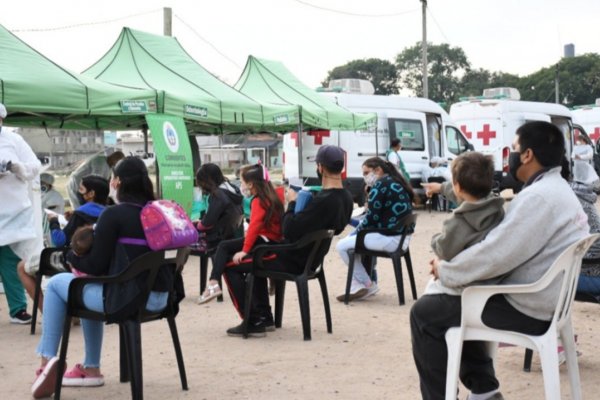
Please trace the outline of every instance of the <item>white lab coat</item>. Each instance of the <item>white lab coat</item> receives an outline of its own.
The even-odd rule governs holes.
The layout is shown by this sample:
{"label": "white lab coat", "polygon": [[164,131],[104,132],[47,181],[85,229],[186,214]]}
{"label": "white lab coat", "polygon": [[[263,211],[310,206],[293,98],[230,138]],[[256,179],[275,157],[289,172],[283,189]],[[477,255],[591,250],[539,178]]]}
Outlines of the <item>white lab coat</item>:
{"label": "white lab coat", "polygon": [[[0,177],[0,246],[12,244],[25,240],[35,238],[36,234],[30,189],[30,184],[39,174],[41,165],[35,154],[21,136],[13,132],[0,128],[0,161],[10,161],[20,163],[23,167],[23,172],[21,178],[13,173],[7,173]],[[39,195],[39,179],[38,181],[38,197]]]}
{"label": "white lab coat", "polygon": [[591,146],[586,144],[582,144],[574,146],[573,153],[574,164],[573,177],[574,181],[590,185],[595,182],[598,181],[599,177],[594,169],[592,165],[593,159],[593,150]]}

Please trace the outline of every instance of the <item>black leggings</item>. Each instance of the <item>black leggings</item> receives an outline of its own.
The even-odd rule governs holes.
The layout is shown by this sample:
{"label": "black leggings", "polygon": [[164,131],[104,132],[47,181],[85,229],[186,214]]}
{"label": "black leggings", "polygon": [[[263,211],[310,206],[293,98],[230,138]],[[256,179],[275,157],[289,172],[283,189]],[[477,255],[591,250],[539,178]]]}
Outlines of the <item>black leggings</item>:
{"label": "black leggings", "polygon": [[[231,261],[233,257],[237,252],[242,251],[244,242],[244,237],[221,241],[218,246],[215,254],[212,260],[213,262],[213,266],[210,277],[211,280],[220,280],[225,270],[227,263]],[[258,237],[254,245],[255,246],[267,243],[262,237]]]}

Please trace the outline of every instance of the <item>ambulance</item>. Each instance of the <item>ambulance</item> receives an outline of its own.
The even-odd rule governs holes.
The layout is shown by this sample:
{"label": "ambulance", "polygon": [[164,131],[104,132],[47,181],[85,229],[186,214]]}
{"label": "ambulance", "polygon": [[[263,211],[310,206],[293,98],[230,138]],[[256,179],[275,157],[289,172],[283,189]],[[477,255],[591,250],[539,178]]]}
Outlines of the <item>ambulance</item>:
{"label": "ambulance", "polygon": [[517,89],[511,88],[493,88],[484,90],[483,96],[464,98],[459,102],[452,105],[450,109],[450,116],[473,145],[475,150],[493,156],[495,163],[495,180],[497,184],[497,189],[502,190],[507,188],[516,189],[521,186],[509,174],[508,160],[516,130],[525,123],[531,121],[545,121],[553,123],[563,132],[566,144],[566,153],[570,160],[573,147],[573,124],[571,111],[563,105],[551,103],[520,101],[520,95]]}
{"label": "ambulance", "polygon": [[[292,179],[300,177],[306,186],[313,184],[317,181],[316,167],[313,161],[320,146],[328,144],[340,146],[346,153],[346,167],[343,173],[345,184],[358,204],[364,204],[364,186],[362,172],[362,164],[366,159],[376,156],[385,157],[392,139],[399,138],[402,144],[400,155],[410,176],[413,188],[420,189],[422,170],[428,168],[431,157],[443,157],[450,161],[459,154],[472,148],[467,139],[453,122],[443,108],[433,101],[422,98],[336,92],[322,92],[321,94],[341,106],[351,111],[362,113],[377,113],[378,119],[377,124],[368,129],[360,131],[351,131],[325,130],[302,132],[301,136],[296,132],[284,135],[283,143],[284,157],[284,177]],[[302,147],[302,175],[299,174],[298,149],[299,139]]]}
{"label": "ambulance", "polygon": [[589,137],[597,145],[600,138],[600,99],[596,99],[595,104],[573,107],[572,114],[574,123],[582,126]]}

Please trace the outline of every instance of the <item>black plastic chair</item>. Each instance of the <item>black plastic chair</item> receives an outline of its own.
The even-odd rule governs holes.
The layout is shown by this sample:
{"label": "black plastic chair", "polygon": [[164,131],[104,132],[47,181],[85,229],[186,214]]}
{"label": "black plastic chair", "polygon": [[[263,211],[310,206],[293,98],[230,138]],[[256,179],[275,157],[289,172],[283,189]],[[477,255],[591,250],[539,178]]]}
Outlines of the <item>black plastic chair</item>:
{"label": "black plastic chair", "polygon": [[[577,292],[575,294],[574,301],[591,303],[600,304],[600,298],[589,293]],[[533,354],[533,350],[529,349],[526,349],[524,358],[523,371],[526,372],[531,372],[531,367]],[[590,259],[582,259],[582,266],[587,264],[590,265],[596,265],[600,264],[600,258],[596,258]]]}
{"label": "black plastic chair", "polygon": [[31,324],[30,334],[34,335],[36,331],[37,318],[39,302],[39,298],[41,293],[41,287],[43,276],[50,277],[57,274],[69,271],[64,261],[64,256],[69,249],[68,247],[49,247],[43,249],[40,256],[39,267],[35,275],[35,293],[33,301],[33,306]]}
{"label": "black plastic chair", "polygon": [[[296,283],[302,322],[304,340],[311,340],[310,312],[309,301],[308,280],[318,279],[323,299],[327,328],[327,332],[332,334],[332,324],[328,293],[323,266],[323,260],[329,249],[334,232],[333,230],[319,230],[305,235],[296,242],[289,244],[259,245],[253,251],[253,262],[252,271],[246,276],[246,284],[244,318],[244,337],[248,338],[247,325],[249,320],[254,282],[254,277],[269,278],[275,280],[275,327],[279,329],[282,325],[282,321],[286,281],[291,281]],[[298,274],[277,270],[277,263],[281,262],[280,258],[274,261],[265,261],[266,254],[273,253],[277,255],[294,250],[300,250],[308,254],[307,260],[303,271]],[[274,266],[274,268],[267,268],[265,264]]]}
{"label": "black plastic chair", "polygon": [[[429,207],[429,212],[433,210],[440,211],[448,211],[448,202],[446,198],[441,194],[434,193],[432,196],[429,202],[428,201]],[[428,183],[442,183],[446,182],[445,178],[437,176],[428,178]]]}
{"label": "black plastic chair", "polygon": [[[91,311],[83,305],[83,290],[86,285],[91,283],[110,284],[125,284],[145,273],[145,283],[142,289],[142,300],[135,317],[117,321],[119,325],[120,341],[120,382],[130,381],[132,400],[143,400],[142,350],[141,345],[141,323],[166,318],[168,322],[172,338],[183,390],[188,390],[187,379],[182,353],[175,320],[177,310],[174,289],[171,288],[166,307],[161,312],[151,312],[145,309],[145,305],[156,280],[160,267],[166,264],[175,269],[175,274],[180,273],[189,253],[189,249],[176,250],[149,252],[133,260],[126,270],[115,276],[75,278],[70,284],[67,307],[67,311],[64,323],[58,367],[54,398],[60,399],[62,379],[66,363],[66,358],[72,317],[103,321],[115,319],[108,313]],[[167,259],[165,253],[169,255]]]}
{"label": "black plastic chair", "polygon": [[[404,217],[399,224],[399,229],[395,230],[385,229],[362,229],[357,234],[356,242],[354,250],[350,255],[346,287],[344,299],[344,303],[348,305],[353,274],[355,257],[360,255],[365,256],[391,258],[393,264],[399,301],[400,306],[405,304],[402,271],[402,257],[404,257],[408,273],[413,299],[417,299],[416,288],[409,248],[404,251],[403,246],[408,234],[413,232],[416,222],[417,214],[411,214]],[[388,252],[372,250],[365,248],[364,239],[367,234],[374,233],[379,233],[385,235],[398,235],[398,231],[402,231],[401,239],[397,248],[392,252]]]}

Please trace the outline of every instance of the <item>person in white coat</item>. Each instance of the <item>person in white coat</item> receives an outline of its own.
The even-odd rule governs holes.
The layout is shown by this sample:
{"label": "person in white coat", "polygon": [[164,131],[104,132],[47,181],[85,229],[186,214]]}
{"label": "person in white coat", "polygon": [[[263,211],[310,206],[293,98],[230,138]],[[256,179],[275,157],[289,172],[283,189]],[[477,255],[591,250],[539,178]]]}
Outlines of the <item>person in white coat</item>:
{"label": "person in white coat", "polygon": [[593,167],[593,147],[584,141],[581,136],[579,136],[574,147],[572,156],[574,160],[573,181],[578,182],[589,182],[593,185],[597,183],[599,179],[599,177]]}
{"label": "person in white coat", "polygon": [[0,103],[0,198],[2,202],[0,209],[0,272],[3,282],[9,307],[10,322],[21,324],[28,324],[32,318],[26,311],[27,304],[24,289],[17,274],[17,264],[28,257],[29,244],[37,236],[33,205],[30,197],[32,182],[38,177],[41,164],[32,150],[20,135],[2,128],[2,122],[7,114],[5,106]]}
{"label": "person in white coat", "polygon": [[85,160],[83,162],[77,169],[70,174],[66,188],[70,203],[73,210],[78,208],[85,203],[80,194],[79,191],[80,184],[83,177],[90,175],[96,175],[104,178],[110,181],[111,177],[112,169],[125,155],[120,151],[116,151],[106,157],[103,153],[93,155]]}

